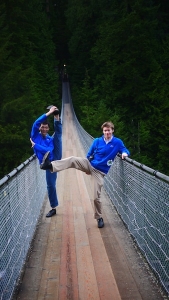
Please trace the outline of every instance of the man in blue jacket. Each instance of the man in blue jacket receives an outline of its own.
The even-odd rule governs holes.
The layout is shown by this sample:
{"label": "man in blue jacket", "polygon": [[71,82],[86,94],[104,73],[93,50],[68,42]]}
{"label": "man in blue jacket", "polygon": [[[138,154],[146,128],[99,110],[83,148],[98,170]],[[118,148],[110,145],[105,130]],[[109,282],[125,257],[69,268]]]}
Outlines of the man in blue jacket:
{"label": "man in blue jacket", "polygon": [[121,154],[122,160],[130,154],[128,149],[125,146],[121,139],[118,138],[113,135],[114,131],[114,126],[112,122],[105,122],[101,127],[103,131],[103,136],[94,140],[87,154],[87,158],[75,157],[74,156],[63,159],[59,161],[58,160],[50,162],[49,159],[49,152],[46,153],[44,157],[41,165],[41,169],[48,170],[52,172],[58,172],[70,168],[74,168],[82,171],[92,176],[94,187],[94,218],[97,219],[98,224],[98,228],[104,227],[104,222],[102,216],[101,193],[101,189],[103,185],[104,176],[107,174],[117,154]]}
{"label": "man in blue jacket", "polygon": [[[41,164],[44,156],[47,150],[49,154],[48,159],[51,161],[56,160],[60,160],[62,155],[62,126],[61,121],[59,115],[59,109],[55,106],[51,106],[48,112],[39,117],[34,123],[32,127],[31,136],[30,140],[34,151],[38,159],[40,164]],[[51,209],[45,217],[51,217],[56,214],[56,208],[58,205],[58,200],[56,190],[56,185],[57,173],[52,173],[48,170],[46,170],[46,178],[48,195],[50,203]],[[53,114],[54,116],[54,133],[53,137],[48,134],[49,128],[49,124],[47,121],[47,117]]]}

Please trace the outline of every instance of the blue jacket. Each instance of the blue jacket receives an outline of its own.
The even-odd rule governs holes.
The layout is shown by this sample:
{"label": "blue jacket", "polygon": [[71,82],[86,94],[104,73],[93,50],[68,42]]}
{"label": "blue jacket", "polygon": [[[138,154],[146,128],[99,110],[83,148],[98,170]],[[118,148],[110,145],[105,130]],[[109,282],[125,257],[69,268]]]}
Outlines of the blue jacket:
{"label": "blue jacket", "polygon": [[113,136],[112,140],[106,144],[104,140],[104,136],[102,136],[102,137],[94,139],[93,143],[90,148],[87,154],[87,158],[89,158],[94,152],[94,159],[90,161],[91,165],[96,169],[106,174],[107,174],[117,154],[120,153],[120,154],[125,153],[130,154],[129,150],[125,147],[121,139],[118,138]]}
{"label": "blue jacket", "polygon": [[[31,139],[35,142],[35,146],[33,147],[34,151],[34,152],[39,160],[39,163],[42,163],[42,161],[44,154],[48,151],[50,151],[50,156],[49,158],[51,161],[54,160],[54,136],[50,136],[48,133],[44,138],[41,134],[39,130],[41,123],[45,121],[47,119],[46,114],[44,114],[38,118],[34,123],[32,127],[31,135]],[[60,121],[55,120],[54,123],[54,128],[55,134],[57,134],[61,135],[62,133],[62,125]]]}

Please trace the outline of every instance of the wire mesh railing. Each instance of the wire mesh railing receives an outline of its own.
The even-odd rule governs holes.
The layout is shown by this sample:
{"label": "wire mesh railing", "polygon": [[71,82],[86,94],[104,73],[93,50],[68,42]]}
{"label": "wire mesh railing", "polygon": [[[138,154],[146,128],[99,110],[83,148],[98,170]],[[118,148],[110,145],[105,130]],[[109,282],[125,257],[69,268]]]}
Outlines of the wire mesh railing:
{"label": "wire mesh railing", "polygon": [[169,183],[153,175],[153,169],[151,174],[126,161],[123,162],[120,158],[117,158],[113,167],[105,180],[105,188],[109,196],[116,208],[119,214],[141,250],[154,272],[157,276],[165,290],[169,295]]}
{"label": "wire mesh railing", "polygon": [[26,161],[2,179],[0,181],[0,300],[10,300],[13,293],[25,261],[32,239],[34,235],[46,192],[46,185],[45,172],[40,171],[38,160],[33,156],[28,160]]}

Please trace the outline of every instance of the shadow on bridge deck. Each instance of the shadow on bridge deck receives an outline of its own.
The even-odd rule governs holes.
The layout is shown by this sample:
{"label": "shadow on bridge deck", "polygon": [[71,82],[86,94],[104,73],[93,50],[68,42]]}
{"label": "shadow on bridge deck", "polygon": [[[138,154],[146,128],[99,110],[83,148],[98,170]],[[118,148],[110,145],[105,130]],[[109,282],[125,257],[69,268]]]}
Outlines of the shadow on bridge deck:
{"label": "shadow on bridge deck", "polygon": [[[59,205],[57,211],[57,215],[51,218],[44,218],[50,208],[48,200],[46,199],[43,215],[37,230],[30,255],[26,263],[25,270],[17,294],[14,299],[28,300],[43,299],[58,300],[56,299],[85,300],[91,299],[116,300],[120,299],[129,300],[137,300],[141,299],[148,300],[164,299],[160,292],[160,289],[155,282],[152,275],[145,266],[145,264],[138,252],[130,236],[116,212],[105,192],[102,193],[103,213],[105,224],[104,228],[98,230],[96,222],[93,217],[93,212],[91,194],[92,189],[90,176],[74,169],[71,169],[58,173],[57,188],[59,201]],[[85,156],[72,120],[72,117],[69,103],[64,103],[64,110],[63,137],[63,157],[74,156]]]}

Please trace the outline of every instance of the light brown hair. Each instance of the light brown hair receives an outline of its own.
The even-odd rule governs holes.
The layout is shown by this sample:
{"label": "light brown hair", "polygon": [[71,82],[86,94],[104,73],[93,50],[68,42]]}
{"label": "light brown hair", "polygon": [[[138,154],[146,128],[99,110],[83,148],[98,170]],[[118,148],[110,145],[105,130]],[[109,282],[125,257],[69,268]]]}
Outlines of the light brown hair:
{"label": "light brown hair", "polygon": [[110,121],[106,121],[108,122],[103,123],[101,127],[102,130],[104,127],[112,128],[110,129],[114,130],[114,124]]}

